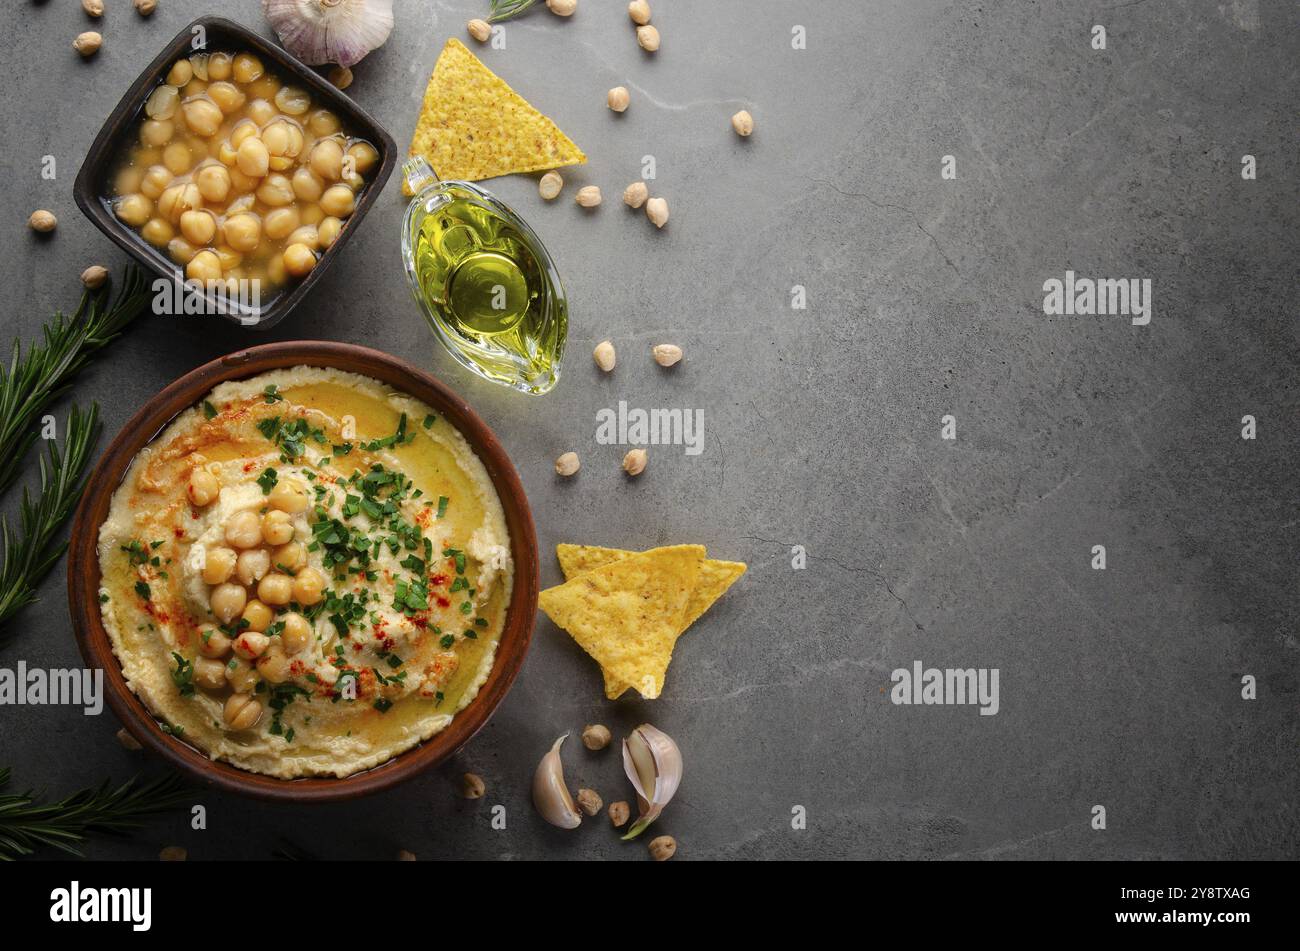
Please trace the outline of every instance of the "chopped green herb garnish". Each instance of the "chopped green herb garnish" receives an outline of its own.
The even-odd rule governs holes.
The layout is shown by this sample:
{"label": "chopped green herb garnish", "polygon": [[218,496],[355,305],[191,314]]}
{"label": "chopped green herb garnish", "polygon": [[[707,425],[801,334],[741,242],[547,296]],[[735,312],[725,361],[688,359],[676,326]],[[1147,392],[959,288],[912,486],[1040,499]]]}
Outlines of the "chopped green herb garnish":
{"label": "chopped green herb garnish", "polygon": [[269,495],[271,491],[278,482],[278,476],[277,472],[274,468],[268,467],[261,474],[256,481],[261,486],[263,495]]}

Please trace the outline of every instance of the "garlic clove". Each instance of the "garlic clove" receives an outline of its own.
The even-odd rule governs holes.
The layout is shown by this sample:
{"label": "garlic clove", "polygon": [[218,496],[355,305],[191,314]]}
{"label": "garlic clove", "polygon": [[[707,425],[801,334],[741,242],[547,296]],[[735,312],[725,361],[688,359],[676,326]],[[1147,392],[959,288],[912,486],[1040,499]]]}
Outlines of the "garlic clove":
{"label": "garlic clove", "polygon": [[622,839],[628,840],[636,837],[657,818],[676,792],[682,778],[682,760],[679,748],[667,734],[648,724],[643,724],[635,729],[623,742],[624,769],[637,794],[640,815]]}
{"label": "garlic clove", "polygon": [[335,63],[344,68],[351,67],[387,40],[393,27],[392,0],[262,0],[263,12],[288,51],[309,65]]}
{"label": "garlic clove", "polygon": [[571,829],[580,826],[582,816],[578,811],[564,781],[562,762],[558,752],[568,733],[558,738],[539,764],[533,778],[532,795],[535,808],[546,821],[560,828]]}

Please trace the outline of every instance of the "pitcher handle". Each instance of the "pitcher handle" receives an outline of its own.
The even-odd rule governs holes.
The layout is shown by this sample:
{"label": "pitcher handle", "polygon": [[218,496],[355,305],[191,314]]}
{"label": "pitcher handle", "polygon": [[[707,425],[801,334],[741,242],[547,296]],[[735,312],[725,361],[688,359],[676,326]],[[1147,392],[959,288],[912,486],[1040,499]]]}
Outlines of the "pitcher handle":
{"label": "pitcher handle", "polygon": [[440,180],[436,173],[425,159],[419,155],[405,161],[402,166],[403,192],[407,197],[413,197],[428,187],[438,184]]}

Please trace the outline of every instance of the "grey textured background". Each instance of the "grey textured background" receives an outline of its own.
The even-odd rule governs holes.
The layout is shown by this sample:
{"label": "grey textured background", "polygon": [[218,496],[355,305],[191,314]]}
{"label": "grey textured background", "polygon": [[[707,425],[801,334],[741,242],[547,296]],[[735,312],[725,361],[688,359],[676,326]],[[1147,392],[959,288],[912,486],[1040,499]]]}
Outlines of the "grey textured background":
{"label": "grey textured background", "polygon": [[[653,0],[663,51],[643,56],[620,3],[585,0],[569,22],[541,10],[507,27],[508,50],[475,49],[590,154],[558,203],[543,205],[529,176],[488,183],[532,222],[554,253],[574,306],[564,380],[547,398],[529,399],[471,378],[438,349],[408,296],[397,249],[402,202],[395,177],[344,257],[289,319],[264,337],[202,319],[146,319],[77,382],[75,399],[102,403],[110,436],[142,401],[194,365],[261,339],[325,338],[372,344],[431,369],[467,397],[501,436],[526,484],[543,548],[543,584],[559,579],[550,547],[562,540],[632,547],[690,541],[751,565],[748,575],[680,642],[662,700],[604,702],[596,665],[543,617],[519,682],[485,731],[455,760],[394,791],[352,804],[294,809],[205,793],[209,831],[191,832],[183,816],[156,820],[134,839],[93,843],[91,856],[153,858],[162,844],[185,844],[192,858],[267,857],[282,837],[325,857],[573,857],[644,858],[644,847],[619,843],[602,817],[569,834],[544,826],[527,803],[530,772],[554,736],[598,720],[621,732],[647,719],[678,738],[687,761],[683,787],[657,828],[680,839],[680,858],[871,857],[1293,857],[1300,854],[1297,751],[1296,416],[1297,37],[1294,5],[1243,0],[1180,2],[690,2]],[[147,22],[110,0],[101,54],[82,63],[69,44],[88,24],[74,0],[25,3],[0,37],[3,335],[32,340],[49,313],[75,304],[82,267],[123,258],[74,208],[71,181],[99,125],[143,64],[193,16],[216,11],[264,29],[259,4],[165,1]],[[0,762],[15,766],[15,784],[58,792],[151,767],[113,741],[118,723],[62,708],[0,710]],[[352,94],[405,145],[440,45],[486,8],[485,0],[399,1],[393,38],[358,67]],[[708,428],[703,456],[659,448],[637,482],[618,471],[622,448],[595,445],[595,413],[625,398],[632,406],[701,408]],[[1156,315],[1145,329],[1116,317],[1044,317],[1040,284],[1068,268],[1092,276],[1153,278]],[[884,692],[891,669],[925,664],[1001,668],[1001,713],[981,718],[972,707],[894,707]],[[0,652],[1,664],[79,665],[57,573]],[[617,200],[649,152],[673,218],[661,233]],[[630,793],[613,750],[598,757],[571,744],[566,776],[614,801]],[[62,222],[53,241],[34,240],[23,224],[35,207],[52,208]],[[620,347],[618,371],[603,378],[587,355],[606,336]],[[666,374],[648,359],[653,342],[682,344],[686,361]],[[457,777],[468,768],[486,777],[486,800],[458,800]],[[584,457],[578,479],[558,481],[551,460],[570,447]],[[577,185],[600,184],[607,202],[591,214],[571,202]],[[750,141],[733,136],[727,118],[743,104],[758,123]],[[633,106],[620,118],[603,106],[606,89],[630,86]],[[1089,49],[1091,24],[1108,26],[1109,50]],[[1089,570],[1091,545],[1107,545],[1109,570]],[[1240,179],[1242,154],[1258,156],[1259,181]],[[957,416],[957,442],[939,440],[940,417]],[[1259,678],[1259,700],[1239,699],[1244,673]],[[958,180],[939,181],[942,155],[957,156]],[[508,830],[490,829],[488,808],[507,806]],[[808,287],[808,310],[789,309],[793,284]],[[1242,415],[1260,420],[1256,442],[1239,438]],[[38,176],[44,154],[58,156],[57,181]],[[790,49],[794,23],[808,27],[808,50]],[[1096,803],[1108,807],[1108,830],[1088,828]],[[807,546],[808,570],[790,570],[794,544]],[[791,806],[807,807],[808,829],[790,829]]]}

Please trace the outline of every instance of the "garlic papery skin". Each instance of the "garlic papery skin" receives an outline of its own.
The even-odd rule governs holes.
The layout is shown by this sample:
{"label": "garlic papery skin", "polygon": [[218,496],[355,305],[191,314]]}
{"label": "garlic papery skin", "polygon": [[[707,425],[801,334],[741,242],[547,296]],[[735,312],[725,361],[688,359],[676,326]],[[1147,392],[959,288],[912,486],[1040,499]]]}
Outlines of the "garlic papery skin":
{"label": "garlic papery skin", "polygon": [[558,738],[539,764],[533,779],[532,794],[534,805],[541,816],[549,823],[560,828],[571,829],[579,826],[582,819],[565,784],[559,751],[568,734]]}
{"label": "garlic papery skin", "polygon": [[309,65],[335,63],[342,67],[351,67],[387,40],[394,24],[392,0],[263,0],[263,11],[287,51]]}
{"label": "garlic papery skin", "polygon": [[635,729],[623,742],[623,755],[624,769],[637,794],[640,815],[622,838],[628,840],[635,838],[658,817],[678,789],[683,771],[680,750],[671,737],[649,724],[643,724]]}

